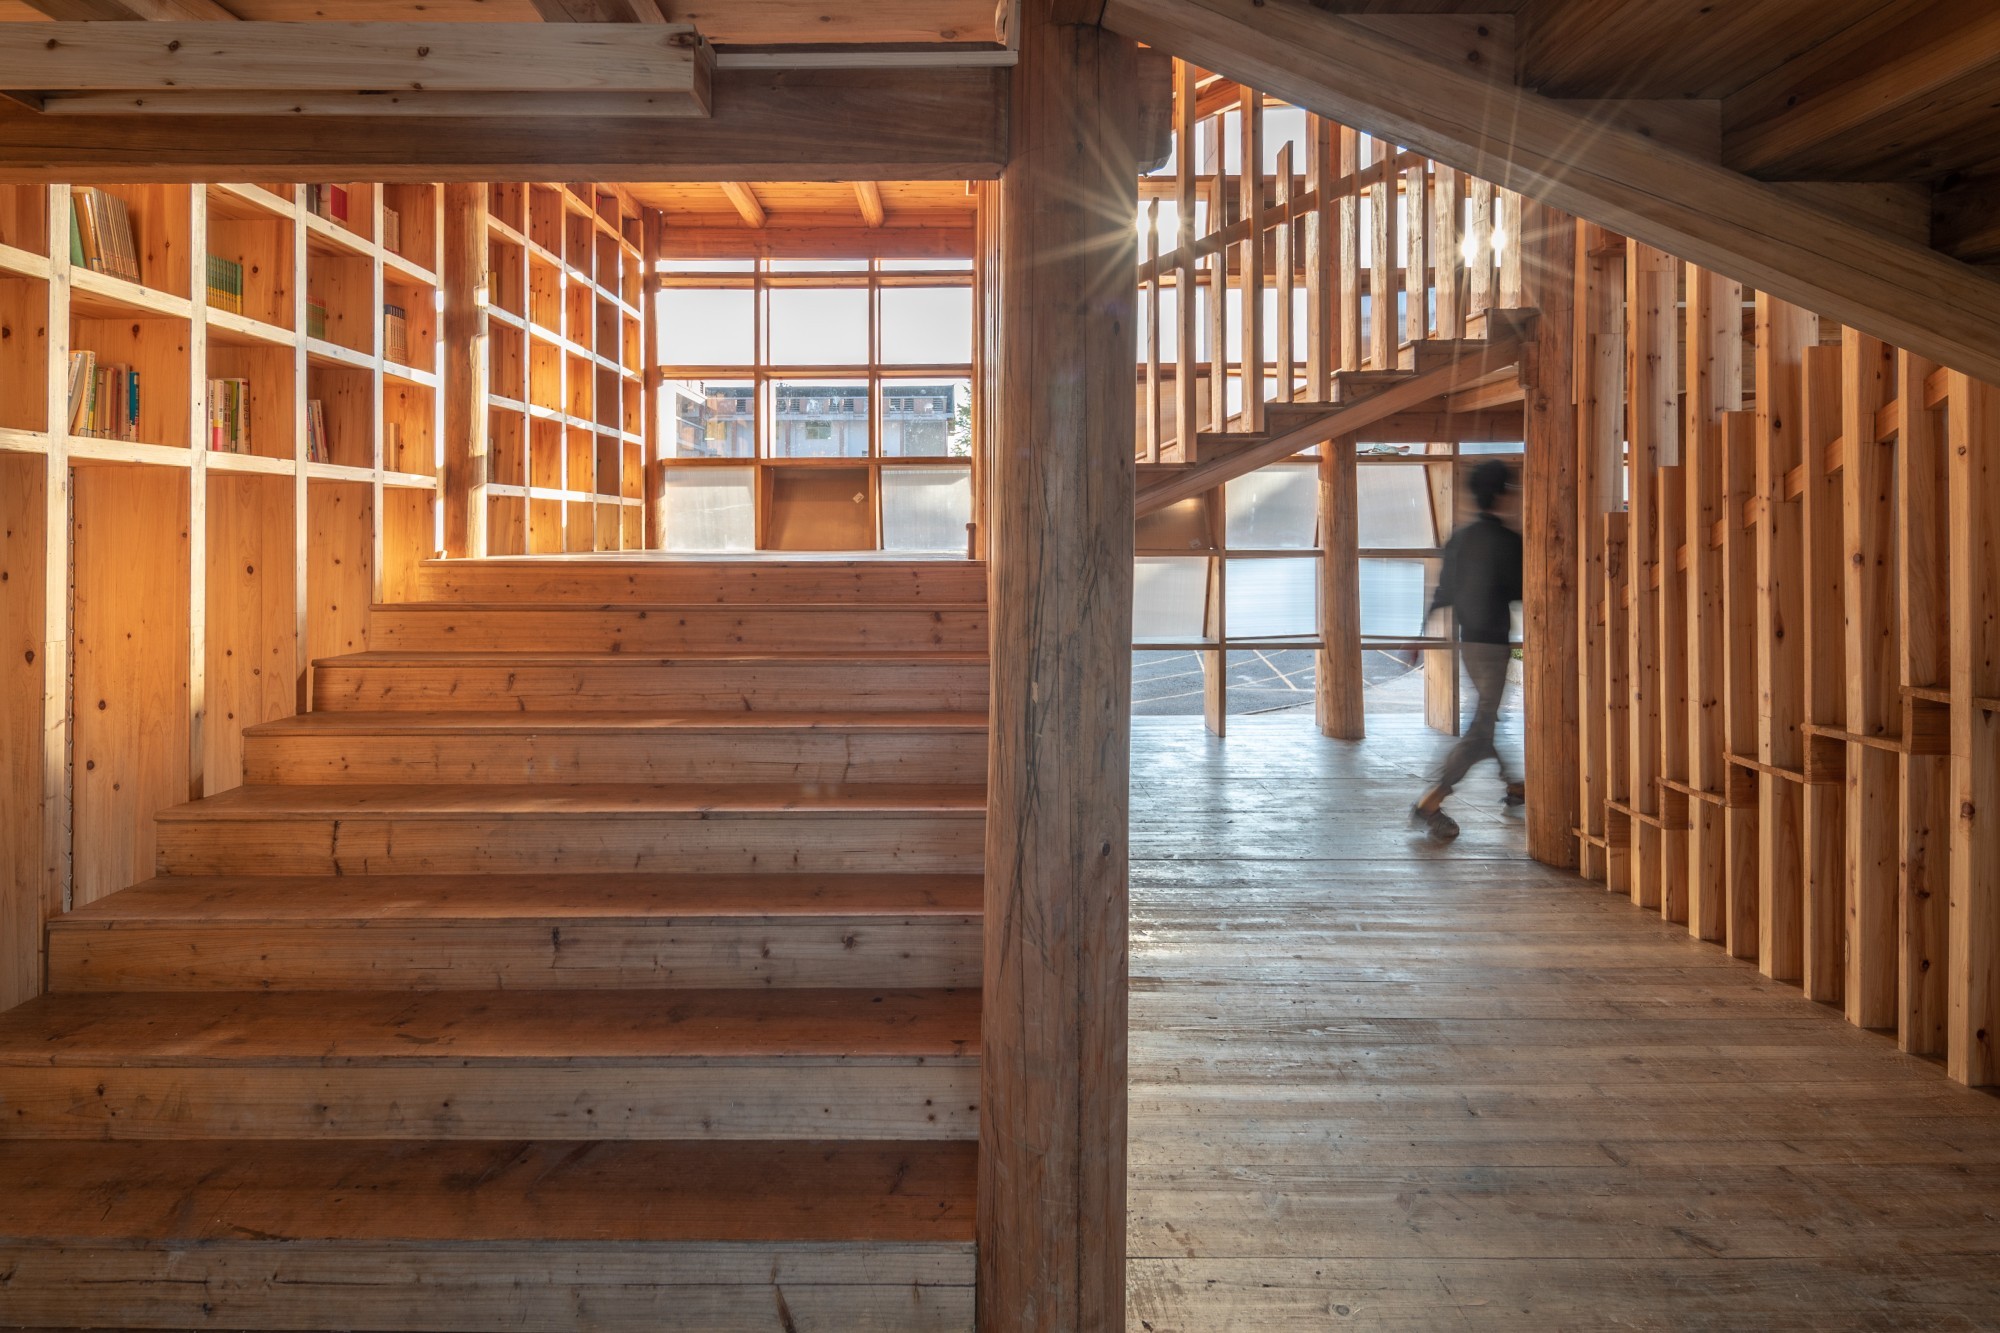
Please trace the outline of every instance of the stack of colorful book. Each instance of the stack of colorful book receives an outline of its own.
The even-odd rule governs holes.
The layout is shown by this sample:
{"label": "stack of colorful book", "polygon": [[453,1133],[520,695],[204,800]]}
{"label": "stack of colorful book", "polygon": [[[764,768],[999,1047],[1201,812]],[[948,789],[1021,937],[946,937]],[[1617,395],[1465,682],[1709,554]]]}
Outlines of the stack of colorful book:
{"label": "stack of colorful book", "polygon": [[331,462],[326,433],[323,399],[309,399],[307,406],[307,462]]}
{"label": "stack of colorful book", "polygon": [[402,364],[409,363],[406,313],[403,307],[395,305],[384,305],[384,332],[385,354],[389,360]]}
{"label": "stack of colorful book", "polygon": [[208,290],[208,303],[211,308],[238,314],[243,313],[243,267],[241,263],[211,254],[208,258],[207,282]]}
{"label": "stack of colorful book", "polygon": [[235,378],[210,379],[207,386],[208,446],[211,451],[234,453],[250,453],[250,391],[247,379]]}
{"label": "stack of colorful book", "polygon": [[337,185],[321,185],[307,184],[306,189],[306,206],[309,211],[327,220],[345,224],[349,221],[349,196],[345,187]]}
{"label": "stack of colorful book", "polygon": [[140,261],[127,205],[122,198],[98,187],[75,187],[72,192],[71,225],[71,261],[93,271],[135,282],[141,281]]}
{"label": "stack of colorful book", "polygon": [[98,365],[94,351],[71,352],[68,365],[68,394],[69,434],[87,437],[136,441],[140,402],[140,376],[129,365]]}

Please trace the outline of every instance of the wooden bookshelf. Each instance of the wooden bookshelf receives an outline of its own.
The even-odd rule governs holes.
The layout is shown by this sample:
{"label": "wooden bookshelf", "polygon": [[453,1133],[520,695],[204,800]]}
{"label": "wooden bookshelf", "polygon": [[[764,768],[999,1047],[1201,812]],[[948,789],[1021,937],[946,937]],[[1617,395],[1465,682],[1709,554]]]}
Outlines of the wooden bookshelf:
{"label": "wooden bookshelf", "polygon": [[[149,874],[156,810],[240,782],[243,728],[305,707],[311,659],[365,647],[369,604],[403,594],[419,560],[434,553],[440,420],[439,355],[440,186],[348,184],[345,223],[310,214],[299,184],[107,185],[131,213],[140,282],[90,271],[71,262],[71,185],[0,185],[0,623],[8,636],[0,678],[0,837],[13,866],[40,868],[40,894],[5,896],[50,911],[88,902]],[[71,436],[66,401],[68,354],[83,348],[140,373],[136,440]],[[248,379],[250,433],[246,452],[212,452],[207,446],[207,380]],[[0,1007],[41,989],[36,922],[1,921]],[[243,266],[242,311],[212,307],[207,284],[211,253]],[[392,362],[383,341],[383,302],[406,308],[408,355]],[[307,402],[324,400],[330,457],[307,459]],[[310,336],[308,299],[328,305],[327,337]],[[396,210],[395,245],[384,243],[384,207]]]}
{"label": "wooden bookshelf", "polygon": [[645,545],[643,480],[646,456],[641,304],[644,262],[639,211],[625,196],[589,184],[492,184],[488,191],[487,411],[488,421],[487,549],[491,554],[632,549]]}

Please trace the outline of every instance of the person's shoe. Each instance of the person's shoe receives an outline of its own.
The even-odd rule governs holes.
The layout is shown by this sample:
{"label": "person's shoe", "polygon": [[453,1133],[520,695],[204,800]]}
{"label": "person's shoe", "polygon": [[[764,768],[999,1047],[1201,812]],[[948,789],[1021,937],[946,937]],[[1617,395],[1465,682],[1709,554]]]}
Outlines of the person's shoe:
{"label": "person's shoe", "polygon": [[1525,805],[1525,797],[1524,784],[1517,782],[1507,784],[1506,791],[1503,800],[1503,807],[1511,809]]}
{"label": "person's shoe", "polygon": [[1461,830],[1459,824],[1441,809],[1429,815],[1427,822],[1427,832],[1432,841],[1442,844],[1451,842],[1459,836]]}

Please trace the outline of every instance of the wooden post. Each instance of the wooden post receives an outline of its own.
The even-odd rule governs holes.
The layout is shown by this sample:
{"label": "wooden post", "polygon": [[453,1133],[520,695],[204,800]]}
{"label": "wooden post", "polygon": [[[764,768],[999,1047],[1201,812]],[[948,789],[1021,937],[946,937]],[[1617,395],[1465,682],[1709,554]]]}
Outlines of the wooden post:
{"label": "wooden post", "polygon": [[[1843,499],[1847,565],[1845,635],[1847,731],[1856,736],[1891,739],[1901,726],[1895,625],[1893,455],[1876,440],[1875,420],[1893,394],[1894,350],[1851,329],[1845,335],[1843,370]],[[1857,742],[1848,744],[1846,757],[1847,929],[1846,1007],[1849,1020],[1862,1028],[1895,1028],[1898,1024],[1898,860],[1897,763],[1893,752]]]}
{"label": "wooden post", "polygon": [[1954,817],[1951,831],[1948,1068],[1952,1078],[1980,1087],[2000,1081],[2000,533],[1992,518],[2000,509],[2000,389],[1953,372],[1947,378],[1949,406],[1949,598],[1952,731],[1951,762]]}
{"label": "wooden post", "polygon": [[1322,645],[1316,657],[1315,694],[1317,721],[1323,735],[1356,741],[1365,738],[1365,712],[1360,631],[1360,579],[1356,445],[1352,437],[1341,437],[1323,444],[1319,468],[1319,530],[1323,552],[1319,612]]}
{"label": "wooden post", "polygon": [[487,485],[489,481],[487,288],[489,198],[486,183],[450,183],[443,185],[443,355],[444,442],[441,485],[444,514],[444,551],[449,558],[478,557],[486,554]]}
{"label": "wooden post", "polygon": [[1744,514],[1755,488],[1756,419],[1748,411],[1725,414],[1722,435],[1721,557],[1724,617],[1723,694],[1725,750],[1729,758],[1724,770],[1724,945],[1733,957],[1754,960],[1759,957],[1759,861],[1757,786],[1753,771],[1735,761],[1755,756],[1757,728],[1756,669],[1756,565]]}
{"label": "wooden post", "polygon": [[1622,433],[1623,374],[1622,245],[1614,252],[1605,242],[1603,229],[1587,222],[1577,226],[1576,259],[1579,292],[1576,298],[1577,420],[1576,524],[1580,549],[1578,644],[1580,754],[1578,764],[1583,874],[1589,879],[1609,881],[1607,836],[1608,711],[1611,705],[1607,680],[1607,521],[1613,509]]}
{"label": "wooden post", "polygon": [[[1579,824],[1578,770],[1577,513],[1576,499],[1577,419],[1573,379],[1574,304],[1576,287],[1576,222],[1567,215],[1531,202],[1523,209],[1523,261],[1532,304],[1541,311],[1533,338],[1524,351],[1525,418],[1524,499],[1524,726],[1527,835],[1529,856],[1555,867],[1574,868],[1579,864],[1575,831]],[[1449,233],[1438,232],[1435,263],[1441,276],[1453,267]]]}
{"label": "wooden post", "polygon": [[1261,429],[1264,418],[1264,369],[1266,361],[1263,333],[1267,249],[1265,196],[1263,185],[1263,132],[1261,95],[1245,86],[1240,92],[1240,138],[1239,207],[1249,229],[1241,250],[1240,314],[1241,362],[1240,373],[1241,429],[1254,432]]}
{"label": "wooden post", "polygon": [[[1828,468],[1827,450],[1841,435],[1841,348],[1822,344],[1804,349],[1800,443],[1803,449],[1801,503],[1804,550],[1803,638],[1805,643],[1804,718],[1815,727],[1844,728],[1846,718],[1844,657],[1832,647],[1842,642],[1845,576],[1840,475]],[[1803,815],[1804,866],[1802,987],[1808,1000],[1842,1004],[1845,982],[1845,746],[1836,737],[1816,734],[1807,736],[1805,804]]]}
{"label": "wooden post", "polygon": [[1020,57],[1011,81],[1012,152],[1002,180],[1001,429],[991,448],[990,616],[992,645],[978,1224],[978,1324],[991,1330],[1117,1329],[1125,1324],[1127,883],[1135,409],[1133,385],[1137,187],[1134,43],[1089,26],[1055,23],[1036,5],[1019,11]]}
{"label": "wooden post", "polygon": [[[663,387],[660,371],[659,322],[664,215],[658,207],[641,208],[641,256],[642,422],[644,443],[642,449],[643,547],[654,550],[664,547],[663,497],[661,489],[664,479],[660,462],[677,444],[676,423],[662,419]],[[984,482],[983,469],[975,464],[972,474],[974,524],[979,524]],[[982,405],[973,417],[975,452],[983,447],[986,408]],[[986,320],[983,308],[975,321],[975,336],[984,356]],[[983,533],[975,529],[973,555],[984,555],[976,546]]]}
{"label": "wooden post", "polygon": [[1376,370],[1396,368],[1399,337],[1397,223],[1399,208],[1395,146],[1378,137],[1371,139],[1375,159],[1371,172],[1369,244],[1371,248],[1368,285],[1370,306],[1368,362]]}
{"label": "wooden post", "polygon": [[1949,756],[1924,741],[1950,730],[1949,704],[1929,692],[1948,687],[1948,559],[1946,423],[1925,403],[1925,385],[1937,366],[1903,351],[1898,356],[1900,390],[1896,410],[1895,483],[1898,562],[1897,577],[1901,751],[1897,755],[1900,929],[1898,975],[1898,1034],[1902,1049],[1930,1056],[1947,1052],[1946,980],[1951,784]]}
{"label": "wooden post", "polygon": [[1175,280],[1177,333],[1175,403],[1175,435],[1181,462],[1193,463],[1197,458],[1196,434],[1198,430],[1197,327],[1199,291],[1194,253],[1196,238],[1195,148],[1197,135],[1195,68],[1184,61],[1175,61],[1176,188],[1177,224],[1175,247],[1178,258]]}
{"label": "wooden post", "polygon": [[1764,975],[1787,981],[1801,980],[1803,961],[1803,804],[1800,778],[1804,763],[1802,715],[1805,642],[1800,632],[1803,618],[1803,548],[1799,505],[1787,497],[1787,477],[1800,462],[1802,352],[1817,324],[1811,314],[1760,292],[1757,297],[1756,365],[1758,380],[1755,474],[1758,515],[1755,534],[1757,651],[1757,757],[1766,767],[1757,773],[1760,842],[1759,883],[1759,966]]}
{"label": "wooden post", "polygon": [[1629,580],[1631,725],[1629,800],[1633,811],[1632,900],[1641,907],[1661,907],[1665,876],[1659,824],[1662,730],[1659,598],[1659,466],[1677,454],[1679,434],[1677,319],[1678,267],[1670,255],[1635,242],[1627,242],[1628,505],[1627,559]]}

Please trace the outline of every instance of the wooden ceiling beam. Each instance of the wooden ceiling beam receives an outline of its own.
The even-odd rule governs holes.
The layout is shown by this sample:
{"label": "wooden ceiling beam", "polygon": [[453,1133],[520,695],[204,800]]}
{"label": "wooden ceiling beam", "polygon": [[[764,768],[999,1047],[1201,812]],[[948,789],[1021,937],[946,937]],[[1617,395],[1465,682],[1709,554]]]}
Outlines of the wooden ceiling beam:
{"label": "wooden ceiling beam", "polygon": [[658,5],[649,0],[531,0],[544,22],[591,23],[664,24],[668,21]]}
{"label": "wooden ceiling beam", "polygon": [[1952,180],[1932,194],[1932,244],[1970,263],[1992,265],[2000,262],[2000,174]]}
{"label": "wooden ceiling beam", "polygon": [[763,228],[768,218],[766,212],[751,185],[739,182],[721,182],[721,188],[747,227]]}
{"label": "wooden ceiling beam", "polygon": [[1105,26],[1317,112],[1583,217],[1980,378],[2000,381],[2000,281],[1926,247],[1899,241],[1727,168],[1665,147],[1631,128],[1602,122],[1573,106],[1489,79],[1298,0],[1105,0]]}
{"label": "wooden ceiling beam", "polygon": [[1892,147],[1920,169],[1931,165],[1918,150],[1925,137],[1923,121],[1960,102],[1989,118],[2000,87],[2000,13],[1990,0],[1947,0],[1910,15],[1906,5],[1887,6],[1887,18],[1863,25],[1810,51],[1726,99],[1724,106],[1724,162],[1735,169],[1772,178],[1840,177],[1851,159],[1850,142],[1859,139]]}
{"label": "wooden ceiling beam", "polygon": [[871,229],[883,227],[886,219],[886,211],[879,187],[875,182],[865,181],[853,184],[859,208],[866,226]]}
{"label": "wooden ceiling beam", "polygon": [[269,174],[392,181],[613,179],[628,181],[806,181],[994,179],[1007,158],[1008,71],[977,69],[717,71],[713,117],[676,121],[668,134],[657,119],[544,118],[525,109],[513,117],[415,119],[389,116],[296,116],[258,120],[232,116],[49,116],[0,104],[0,181],[114,177],[130,183],[274,178]]}

